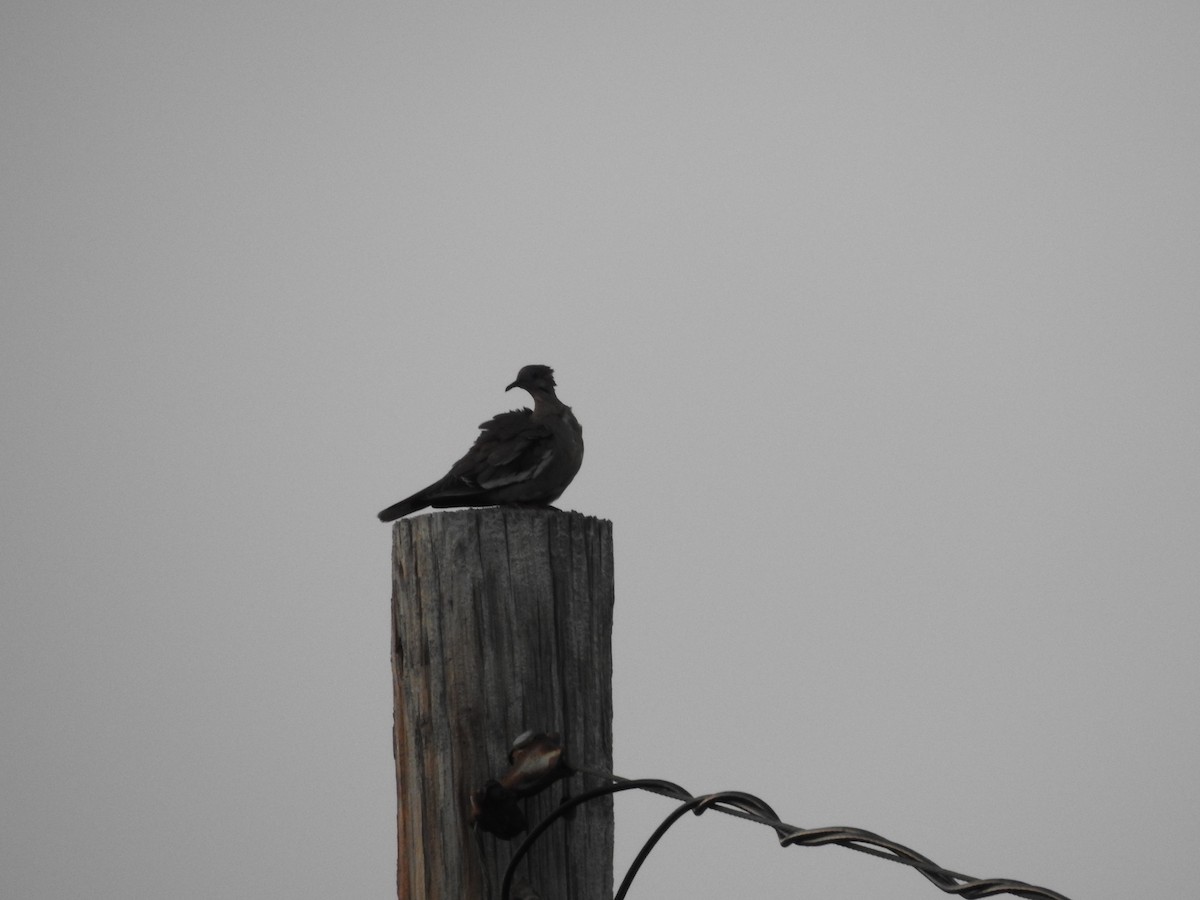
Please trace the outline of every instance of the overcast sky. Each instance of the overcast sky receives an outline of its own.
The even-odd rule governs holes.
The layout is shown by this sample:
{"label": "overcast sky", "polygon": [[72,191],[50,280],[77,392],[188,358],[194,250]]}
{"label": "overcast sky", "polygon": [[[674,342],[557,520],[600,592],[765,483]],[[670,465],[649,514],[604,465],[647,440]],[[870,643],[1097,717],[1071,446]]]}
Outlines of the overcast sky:
{"label": "overcast sky", "polygon": [[[587,461],[560,504],[615,523],[615,760],[621,775],[671,778],[692,791],[750,790],[797,826],[852,825],[879,832],[963,873],[1020,878],[1082,899],[1194,896],[1200,835],[1200,6],[1187,3],[521,3],[9,2],[0,13],[0,600],[0,895],[22,899],[393,898],[395,841],[389,648],[390,532],[374,512],[441,476],[474,438],[476,424],[514,402],[503,390],[524,363],[549,363],[585,429]],[[931,899],[942,894],[914,872],[837,848],[783,850],[757,825],[708,815],[680,822],[647,864],[630,897]],[[617,878],[671,802],[624,794],[618,801]]]}

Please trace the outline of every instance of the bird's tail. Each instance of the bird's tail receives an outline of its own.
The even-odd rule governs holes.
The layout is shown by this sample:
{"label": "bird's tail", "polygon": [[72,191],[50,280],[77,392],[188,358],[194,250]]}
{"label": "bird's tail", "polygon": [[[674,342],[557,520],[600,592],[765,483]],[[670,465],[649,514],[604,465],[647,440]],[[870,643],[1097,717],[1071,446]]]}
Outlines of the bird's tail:
{"label": "bird's tail", "polygon": [[383,522],[390,522],[427,507],[430,505],[431,488],[426,488],[378,513],[379,520]]}

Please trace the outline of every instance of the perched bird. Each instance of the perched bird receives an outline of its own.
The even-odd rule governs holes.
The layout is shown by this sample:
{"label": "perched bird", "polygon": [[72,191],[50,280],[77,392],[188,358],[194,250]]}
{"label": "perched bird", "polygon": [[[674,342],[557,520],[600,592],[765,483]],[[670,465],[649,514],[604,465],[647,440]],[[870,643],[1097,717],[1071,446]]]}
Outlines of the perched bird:
{"label": "perched bird", "polygon": [[552,368],[544,365],[526,365],[506,389],[523,388],[533,397],[534,407],[505,412],[480,425],[481,432],[471,448],[442,479],[379,513],[379,520],[388,522],[428,507],[436,508],[505,505],[548,506],[562,494],[580,468],[584,451],[581,427],[570,409],[557,398]]}

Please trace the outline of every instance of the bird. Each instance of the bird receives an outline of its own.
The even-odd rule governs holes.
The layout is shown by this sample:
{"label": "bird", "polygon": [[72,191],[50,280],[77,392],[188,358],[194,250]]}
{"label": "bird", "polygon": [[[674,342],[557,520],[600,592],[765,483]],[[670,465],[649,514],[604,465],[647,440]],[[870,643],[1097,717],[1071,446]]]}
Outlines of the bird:
{"label": "bird", "polygon": [[450,468],[445,477],[378,513],[379,520],[387,523],[428,507],[439,508],[500,505],[549,506],[563,493],[581,467],[584,451],[582,429],[570,407],[558,400],[553,370],[548,365],[525,365],[505,391],[520,388],[531,394],[534,409],[524,408],[499,414],[479,426],[481,431],[470,450]]}

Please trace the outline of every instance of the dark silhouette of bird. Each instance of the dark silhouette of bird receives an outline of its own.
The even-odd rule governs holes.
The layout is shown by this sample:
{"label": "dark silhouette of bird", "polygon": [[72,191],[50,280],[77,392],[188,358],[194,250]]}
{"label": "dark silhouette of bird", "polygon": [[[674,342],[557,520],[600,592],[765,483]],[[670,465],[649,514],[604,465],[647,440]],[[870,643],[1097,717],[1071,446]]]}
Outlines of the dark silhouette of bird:
{"label": "dark silhouette of bird", "polygon": [[548,506],[561,495],[581,467],[584,450],[581,426],[570,409],[556,397],[553,370],[546,365],[526,365],[505,389],[522,388],[533,397],[534,407],[505,412],[480,425],[481,432],[471,448],[442,479],[377,514],[386,523],[427,507],[437,508],[504,505]]}

